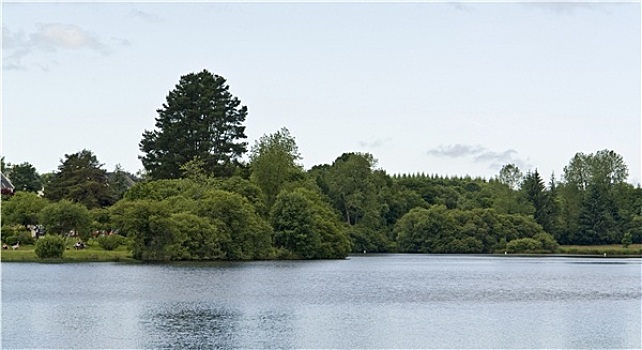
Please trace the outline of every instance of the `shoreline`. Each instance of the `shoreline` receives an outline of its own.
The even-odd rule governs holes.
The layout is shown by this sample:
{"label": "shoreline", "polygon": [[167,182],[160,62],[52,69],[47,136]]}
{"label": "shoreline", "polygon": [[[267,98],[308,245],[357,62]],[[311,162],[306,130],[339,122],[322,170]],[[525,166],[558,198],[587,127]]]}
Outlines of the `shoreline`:
{"label": "shoreline", "polygon": [[[129,251],[109,251],[101,252],[91,251],[85,256],[76,254],[70,257],[65,257],[58,259],[41,259],[35,256],[32,250],[23,250],[20,254],[4,253],[0,256],[0,263],[42,263],[46,264],[69,263],[87,263],[112,262],[133,264],[142,263],[171,263],[184,262],[197,263],[202,262],[206,263],[213,262],[266,261],[308,261],[305,259],[281,259],[259,260],[200,260],[168,261],[164,262],[158,261],[145,261],[134,259]],[[485,257],[530,258],[578,258],[601,259],[642,259],[642,254],[599,254],[589,253],[585,254],[577,253],[544,253],[540,254],[534,253],[522,253],[504,254],[500,253],[478,254],[455,254],[441,253],[437,254],[423,253],[368,253],[367,254],[355,253],[349,255],[343,259],[348,259],[352,257],[397,255],[401,254],[406,255],[458,256]],[[343,260],[341,259],[321,259],[324,260]]]}

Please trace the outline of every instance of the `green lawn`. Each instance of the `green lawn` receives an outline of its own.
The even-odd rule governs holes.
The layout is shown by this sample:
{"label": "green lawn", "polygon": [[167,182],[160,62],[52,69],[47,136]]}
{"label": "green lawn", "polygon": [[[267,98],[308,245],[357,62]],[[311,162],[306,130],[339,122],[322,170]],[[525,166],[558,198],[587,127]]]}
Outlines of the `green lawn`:
{"label": "green lawn", "polygon": [[124,246],[122,246],[114,250],[110,251],[105,250],[96,245],[89,245],[87,249],[77,250],[71,246],[66,248],[62,259],[41,259],[36,256],[35,251],[35,246],[31,245],[25,245],[14,251],[10,248],[7,250],[3,250],[0,254],[0,260],[3,262],[26,261],[41,262],[72,262],[89,261],[96,262],[119,261],[135,261],[132,257],[131,250]]}

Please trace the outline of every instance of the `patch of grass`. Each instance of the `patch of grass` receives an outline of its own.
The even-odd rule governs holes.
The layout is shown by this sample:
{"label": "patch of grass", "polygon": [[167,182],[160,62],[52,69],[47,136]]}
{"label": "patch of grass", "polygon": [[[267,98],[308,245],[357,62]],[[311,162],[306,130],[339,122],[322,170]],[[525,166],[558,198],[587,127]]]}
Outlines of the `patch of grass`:
{"label": "patch of grass", "polygon": [[642,256],[642,244],[632,244],[625,248],[621,245],[585,245],[587,246],[579,245],[560,245],[557,252],[561,254],[595,255],[602,255],[605,253],[609,256]]}
{"label": "patch of grass", "polygon": [[130,262],[137,261],[132,258],[131,250],[124,246],[122,246],[114,250],[108,251],[93,245],[89,245],[87,249],[77,250],[72,246],[66,248],[62,259],[41,259],[36,256],[35,251],[35,246],[31,245],[26,245],[17,250],[3,250],[0,254],[0,261],[5,262],[81,262],[85,261],[90,262],[105,262],[126,261]]}

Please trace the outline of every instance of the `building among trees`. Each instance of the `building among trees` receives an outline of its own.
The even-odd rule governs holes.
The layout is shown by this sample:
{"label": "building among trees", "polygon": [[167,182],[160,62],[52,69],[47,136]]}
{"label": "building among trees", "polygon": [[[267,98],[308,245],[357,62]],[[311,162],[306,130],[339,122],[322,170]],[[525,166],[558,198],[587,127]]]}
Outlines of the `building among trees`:
{"label": "building among trees", "polygon": [[4,195],[12,195],[14,192],[15,187],[9,179],[9,178],[4,175],[5,174],[0,172],[1,182],[1,194]]}

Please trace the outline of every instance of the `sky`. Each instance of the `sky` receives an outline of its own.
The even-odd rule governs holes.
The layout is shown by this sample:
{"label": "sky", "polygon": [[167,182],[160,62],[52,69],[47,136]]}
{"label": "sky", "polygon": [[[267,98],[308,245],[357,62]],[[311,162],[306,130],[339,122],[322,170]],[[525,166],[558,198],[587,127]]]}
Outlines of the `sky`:
{"label": "sky", "polygon": [[89,149],[109,172],[118,164],[132,174],[142,169],[139,146],[144,130],[153,130],[157,111],[183,75],[207,70],[226,79],[231,91],[249,111],[245,124],[250,148],[258,138],[286,127],[296,139],[304,168],[331,163],[344,152],[369,152],[378,160],[377,167],[391,174],[416,173],[493,178],[505,164],[516,164],[524,173],[537,169],[545,180],[554,173],[558,181],[573,155],[610,149],[622,156],[629,169],[629,183],[638,184],[641,178],[641,2],[573,2],[551,3],[511,2],[123,2],[2,2],[2,154],[10,164],[29,162],[41,173],[55,171],[66,155]]}

